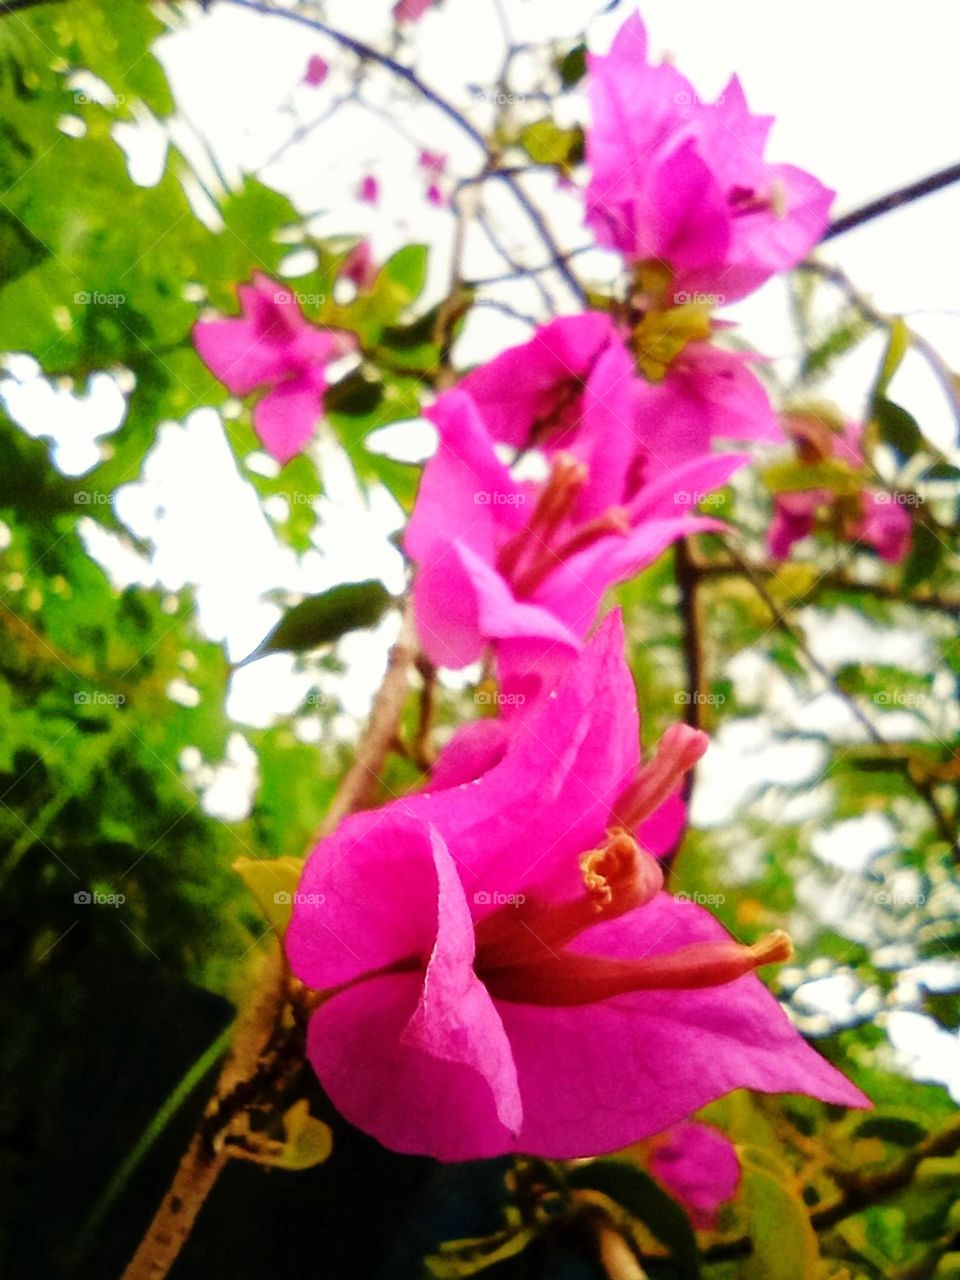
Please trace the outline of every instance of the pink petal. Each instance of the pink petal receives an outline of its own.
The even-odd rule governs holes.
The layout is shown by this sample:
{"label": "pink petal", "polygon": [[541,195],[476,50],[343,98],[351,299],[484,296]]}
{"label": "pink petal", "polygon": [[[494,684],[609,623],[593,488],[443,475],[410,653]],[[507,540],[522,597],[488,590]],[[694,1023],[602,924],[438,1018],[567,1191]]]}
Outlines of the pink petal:
{"label": "pink petal", "polygon": [[485,718],[459,726],[441,752],[431,772],[428,789],[433,791],[460,785],[480,777],[502,759],[508,745],[510,733],[508,724],[502,718]]}
{"label": "pink petal", "polygon": [[[524,1124],[515,1149],[551,1158],[610,1152],[670,1127],[709,1102],[739,1087],[765,1092],[799,1092],[845,1106],[869,1106],[866,1097],[803,1041],[764,984],[752,974],[720,987],[696,990],[642,991],[583,1006],[561,1008],[500,1003],[499,1010],[512,1045],[524,1103]],[[726,932],[706,911],[663,894],[638,910],[590,930],[573,944],[573,949],[602,956],[630,958],[668,953],[692,942],[726,939]]]}
{"label": "pink petal", "polygon": [[[396,914],[411,897],[420,908],[428,892],[434,901],[433,944],[425,971],[374,977],[327,1000],[310,1021],[308,1056],[332,1101],[345,1117],[395,1150],[457,1160],[470,1150],[497,1149],[521,1128],[522,1106],[511,1049],[492,999],[473,971],[474,929],[456,866],[439,835],[425,826],[409,824],[402,835],[411,879],[393,898]],[[382,885],[375,896],[354,874],[354,895],[340,898],[339,927],[355,922],[366,942],[371,925],[360,918],[382,895]],[[391,944],[397,945],[398,921],[388,921]],[[360,860],[357,848],[342,860]],[[379,841],[367,841],[367,847],[379,847]]]}
{"label": "pink petal", "polygon": [[259,401],[253,410],[253,424],[259,437],[271,455],[283,465],[301,451],[313,435],[322,410],[323,390],[317,379],[303,376],[278,385]]}
{"label": "pink petal", "polygon": [[329,72],[329,65],[321,56],[314,54],[309,59],[303,77],[303,83],[313,87],[319,87],[325,80]]}
{"label": "pink petal", "polygon": [[681,791],[677,791],[664,802],[637,830],[637,839],[643,849],[659,858],[666,856],[676,847],[683,833],[687,819],[687,807]]}
{"label": "pink petal", "polygon": [[740,1180],[740,1167],[735,1147],[721,1131],[711,1126],[695,1122],[684,1122],[674,1127],[655,1142],[649,1163],[651,1172],[664,1186],[672,1196],[687,1207],[694,1225],[700,1229],[708,1230],[714,1227],[719,1206],[734,1197]]}

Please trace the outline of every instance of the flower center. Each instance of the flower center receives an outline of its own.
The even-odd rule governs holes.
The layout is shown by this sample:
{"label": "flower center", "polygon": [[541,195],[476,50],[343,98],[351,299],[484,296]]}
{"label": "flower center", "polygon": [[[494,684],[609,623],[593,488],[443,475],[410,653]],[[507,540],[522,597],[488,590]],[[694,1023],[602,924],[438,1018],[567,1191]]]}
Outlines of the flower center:
{"label": "flower center", "polygon": [[613,507],[601,515],[590,520],[577,522],[573,517],[574,506],[588,480],[588,467],[567,453],[558,453],[552,458],[550,472],[539,493],[531,515],[523,527],[504,544],[497,561],[500,572],[509,581],[517,598],[528,598],[548,575],[565,561],[603,537],[628,534],[630,527],[629,515],[623,507]]}

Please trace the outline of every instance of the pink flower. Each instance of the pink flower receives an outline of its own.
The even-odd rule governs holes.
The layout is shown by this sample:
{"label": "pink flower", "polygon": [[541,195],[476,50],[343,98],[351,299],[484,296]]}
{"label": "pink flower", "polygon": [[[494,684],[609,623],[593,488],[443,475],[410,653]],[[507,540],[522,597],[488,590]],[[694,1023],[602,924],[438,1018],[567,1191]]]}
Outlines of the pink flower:
{"label": "pink flower", "polygon": [[393,8],[393,17],[397,23],[418,21],[432,6],[435,0],[397,0]]}
{"label": "pink flower", "polygon": [[368,238],[361,238],[351,249],[346,256],[340,270],[341,276],[355,284],[358,289],[368,289],[377,277],[378,269],[373,257],[372,247]]}
{"label": "pink flower", "polygon": [[[894,500],[896,495],[864,488],[842,498],[829,488],[814,487],[804,490],[777,493],[774,502],[774,512],[767,538],[769,554],[777,560],[787,559],[794,543],[814,533],[820,512],[830,522],[836,536],[849,543],[867,543],[884,562],[897,563],[907,555],[912,539],[912,520],[904,506]],[[854,482],[864,468],[861,440],[862,427],[855,423],[845,423],[839,430],[814,414],[798,412],[784,417],[787,432],[794,440],[800,462],[813,466],[835,458],[846,465]]]}
{"label": "pink flower", "polygon": [[637,574],[679,536],[722,528],[717,521],[690,515],[687,495],[721,486],[744,460],[740,455],[700,458],[683,463],[651,485],[635,489],[631,477],[630,393],[629,356],[615,344],[600,357],[585,394],[582,421],[570,450],[553,453],[547,478],[539,483],[516,479],[497,455],[494,442],[471,396],[459,388],[444,393],[427,414],[441,432],[438,450],[426,466],[405,538],[406,549],[418,565],[413,600],[421,641],[428,656],[437,664],[458,668],[478,659],[489,645],[495,646],[507,703],[521,705],[552,686],[592,626],[607,587]]}
{"label": "pink flower", "polygon": [[329,65],[321,56],[314,54],[309,59],[303,77],[303,83],[316,88],[324,83],[329,73]]}
{"label": "pink flower", "polygon": [[306,321],[291,290],[260,273],[254,273],[252,283],[237,286],[242,312],[241,317],[197,322],[192,335],[200,358],[233,395],[244,396],[258,389],[267,389],[254,408],[253,421],[258,436],[272,456],[283,464],[300,452],[313,433],[321,411],[326,384],[325,365],[354,349],[355,339],[345,332],[319,328]]}
{"label": "pink flower", "polygon": [[375,205],[379,199],[379,184],[377,179],[372,175],[366,175],[362,179],[359,185],[357,195],[359,200],[364,203]]}
{"label": "pink flower", "polygon": [[774,934],[749,947],[736,943],[705,910],[661,892],[660,868],[630,834],[676,785],[705,746],[704,735],[680,725],[668,734],[655,758],[640,771],[635,693],[623,656],[623,625],[613,616],[539,710],[521,721],[501,762],[469,786],[412,796],[348,819],[312,853],[303,874],[285,943],[294,973],[322,996],[308,1033],[308,1055],[330,1099],[347,1119],[395,1150],[459,1161],[517,1151],[558,1158],[607,1152],[662,1131],[733,1088],[803,1092],[838,1104],[865,1105],[864,1096],[805,1044],[753,971],[790,954],[785,935]]}
{"label": "pink flower", "polygon": [[586,144],[592,174],[587,193],[587,221],[602,245],[618,250],[631,260],[659,260],[674,270],[674,301],[683,302],[700,291],[719,304],[745,296],[774,274],[794,266],[816,244],[825,229],[833,194],[811,175],[791,165],[771,165],[762,157],[773,118],[751,115],[737,77],[733,77],[715,103],[702,102],[689,82],[670,64],[649,64],[645,27],[638,15],[623,24],[608,55],[589,59],[589,89],[593,119]]}
{"label": "pink flower", "polygon": [[[783,436],[765,390],[750,369],[751,357],[722,350],[702,340],[688,343],[676,357],[662,380],[654,384],[634,375],[628,357],[620,358],[617,367],[624,381],[614,389],[622,418],[615,426],[618,457],[624,462],[623,443],[631,446],[625,462],[636,486],[685,462],[707,454],[716,440],[782,441]],[[569,448],[580,432],[586,394],[601,356],[614,346],[624,348],[614,320],[606,313],[590,312],[557,319],[541,327],[527,343],[508,349],[467,376],[460,384],[475,399],[494,439],[520,451],[535,446],[549,453]],[[598,451],[605,455],[612,440],[599,440]]]}
{"label": "pink flower", "polygon": [[650,1171],[669,1193],[686,1208],[695,1227],[706,1230],[715,1228],[718,1207],[733,1197],[740,1182],[740,1167],[735,1147],[725,1135],[714,1127],[693,1121],[687,1121],[676,1126],[652,1141],[649,1162]]}

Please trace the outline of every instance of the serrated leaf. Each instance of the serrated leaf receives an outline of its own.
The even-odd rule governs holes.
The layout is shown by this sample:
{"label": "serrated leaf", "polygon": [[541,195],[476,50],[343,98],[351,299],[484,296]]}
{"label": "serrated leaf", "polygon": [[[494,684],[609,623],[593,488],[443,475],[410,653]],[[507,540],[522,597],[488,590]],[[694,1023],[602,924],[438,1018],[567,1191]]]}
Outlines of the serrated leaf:
{"label": "serrated leaf", "polygon": [[256,649],[237,666],[241,667],[266,655],[281,652],[303,653],[331,643],[350,631],[375,626],[395,600],[379,580],[371,579],[356,583],[340,584],[318,595],[308,597],[289,610]]}

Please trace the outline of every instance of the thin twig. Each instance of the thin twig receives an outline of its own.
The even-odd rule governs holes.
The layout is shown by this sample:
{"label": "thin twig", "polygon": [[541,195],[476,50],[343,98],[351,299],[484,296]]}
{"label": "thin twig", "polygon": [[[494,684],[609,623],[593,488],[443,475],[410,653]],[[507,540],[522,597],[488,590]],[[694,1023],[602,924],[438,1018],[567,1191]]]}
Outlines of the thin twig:
{"label": "thin twig", "polygon": [[[413,70],[390,56],[316,18],[291,10],[276,9],[257,0],[229,0],[233,4],[254,12],[291,21],[318,31],[361,58],[378,64],[408,84],[422,97],[429,102],[460,128],[489,158],[491,150],[483,133],[451,103],[426,84]],[[527,215],[570,289],[581,303],[587,304],[585,289],[570,269],[540,211],[510,171],[490,168],[489,175],[503,181]]]}
{"label": "thin twig", "polygon": [[833,221],[822,238],[825,242],[894,210],[954,183],[960,181],[960,163],[947,167],[870,202]]}

